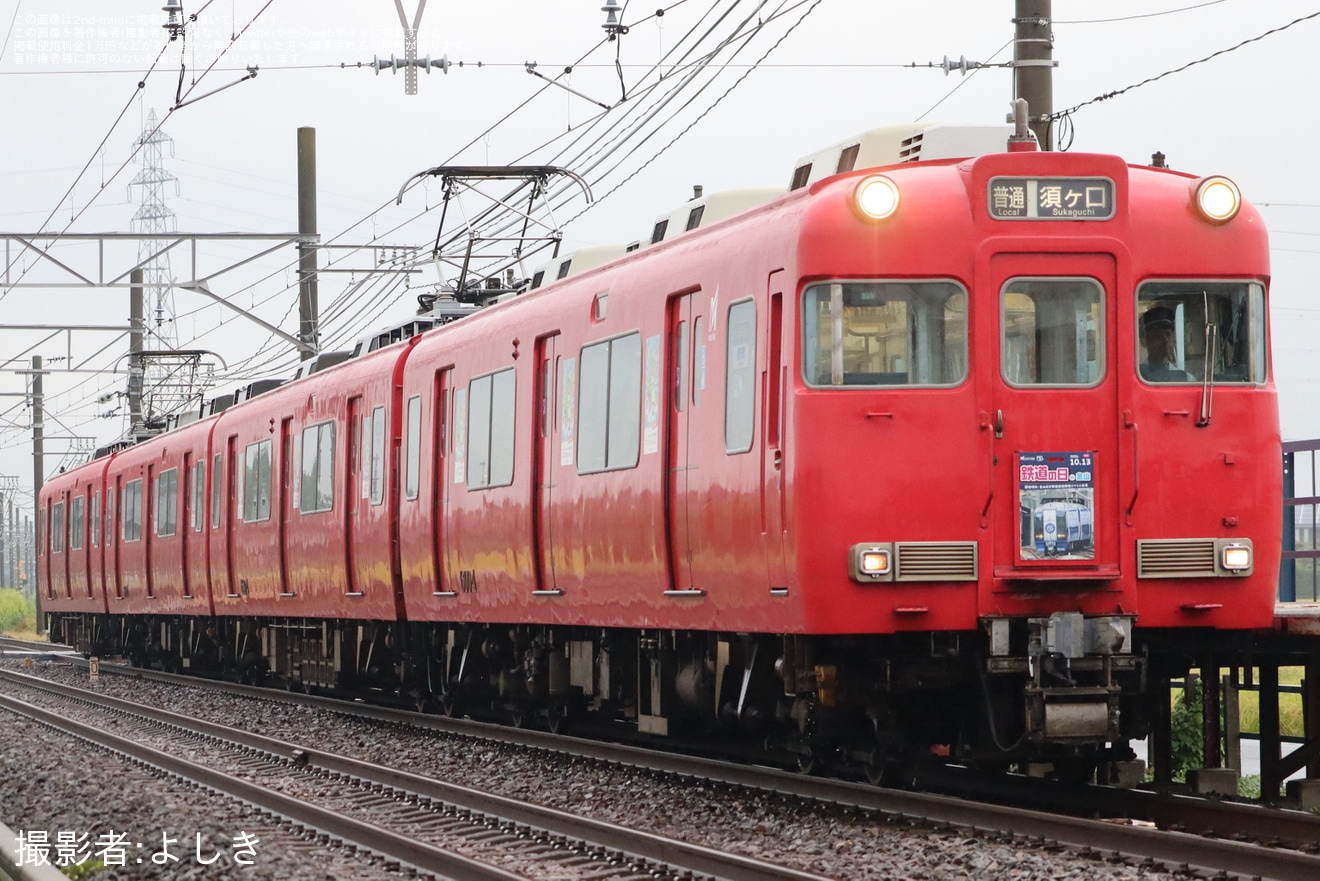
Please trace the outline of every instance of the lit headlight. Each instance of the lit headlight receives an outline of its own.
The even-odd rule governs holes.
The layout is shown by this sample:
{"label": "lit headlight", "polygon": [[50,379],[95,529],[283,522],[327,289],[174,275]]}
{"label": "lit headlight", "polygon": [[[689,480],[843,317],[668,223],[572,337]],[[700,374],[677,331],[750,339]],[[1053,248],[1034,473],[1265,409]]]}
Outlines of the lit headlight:
{"label": "lit headlight", "polygon": [[1196,187],[1196,204],[1199,212],[1208,220],[1219,223],[1228,221],[1235,217],[1241,206],[1241,198],[1239,189],[1230,179],[1220,176],[1213,176],[1201,180]]}
{"label": "lit headlight", "polygon": [[1250,568],[1252,555],[1249,547],[1238,545],[1226,545],[1221,552],[1221,561],[1224,568],[1231,571],[1244,570]]}
{"label": "lit headlight", "polygon": [[849,553],[849,567],[851,579],[862,584],[889,581],[893,581],[892,562],[892,545],[885,543],[865,543],[852,546]]}
{"label": "lit headlight", "polygon": [[898,187],[892,180],[884,176],[874,175],[865,178],[857,185],[854,196],[858,210],[866,217],[876,220],[883,220],[893,215],[897,210],[900,199]]}
{"label": "lit headlight", "polygon": [[1252,542],[1248,539],[1225,539],[1216,539],[1215,547],[1216,553],[1217,574],[1221,576],[1246,576],[1252,574],[1254,567],[1254,555]]}

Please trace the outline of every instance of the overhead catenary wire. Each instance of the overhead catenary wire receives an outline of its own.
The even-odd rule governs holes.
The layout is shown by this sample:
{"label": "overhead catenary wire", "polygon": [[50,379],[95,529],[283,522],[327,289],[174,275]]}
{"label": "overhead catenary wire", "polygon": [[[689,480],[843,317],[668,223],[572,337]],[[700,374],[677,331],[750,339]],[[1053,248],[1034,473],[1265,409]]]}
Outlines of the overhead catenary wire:
{"label": "overhead catenary wire", "polygon": [[1296,18],[1286,24],[1268,30],[1256,36],[1243,40],[1232,46],[1218,50],[1208,55],[1142,80],[1133,84],[1089,99],[1064,110],[1055,112],[1050,119],[1055,121],[1069,118],[1077,111],[1087,106],[1115,98],[1129,92],[1200,65],[1287,30],[1297,25],[1320,17],[1320,11]]}
{"label": "overhead catenary wire", "polygon": [[[228,374],[231,377],[237,376],[239,372],[254,374],[274,364],[278,363],[278,361],[269,359],[263,359],[263,355],[267,354],[273,346],[273,338],[271,338],[266,345],[262,346],[250,357],[241,362],[235,364]],[[677,57],[686,61],[694,57],[695,47],[688,42],[681,40],[672,46],[670,51],[665,54],[667,58],[671,58]],[[345,235],[354,228],[360,226],[378,214],[387,205],[382,205],[365,217],[344,231],[340,236],[336,236],[336,239],[340,238]],[[544,87],[535,94],[524,101],[512,111],[504,116],[497,125],[510,118],[520,109],[530,103],[542,91],[544,91]],[[701,63],[709,63],[710,59],[718,55],[718,49],[709,51]],[[346,332],[349,338],[360,335],[362,328],[352,328],[350,332]],[[358,310],[357,312],[351,313],[345,313],[344,318],[352,318],[360,316],[362,312],[371,310]],[[335,338],[328,335],[335,334],[344,334],[346,331],[337,331],[327,328],[327,340]],[[722,41],[721,47],[727,45],[732,39],[736,39],[738,33],[736,30],[734,35]],[[741,67],[741,65],[726,64],[721,65],[721,70],[726,69],[731,69],[735,67]],[[410,221],[421,215],[417,215],[412,218],[396,226],[395,230],[404,226]],[[278,297],[278,294],[264,298],[262,302],[267,303]],[[764,58],[756,64],[748,66],[748,71],[764,63]],[[608,144],[609,142],[597,138],[594,143],[598,145],[601,144]],[[651,65],[646,68],[648,72],[656,69],[658,65]],[[283,270],[277,270],[266,277],[268,279]],[[486,133],[481,134],[472,143],[479,141]],[[192,313],[185,313],[179,317],[182,318],[189,317]],[[197,336],[199,338],[212,331],[205,331]],[[403,283],[399,282],[389,288],[396,288]],[[663,122],[665,123],[669,122],[673,116],[666,118]],[[248,286],[243,289],[244,291],[249,290],[254,286]],[[290,360],[287,355],[282,359],[286,362]],[[377,298],[373,297],[370,302],[378,302]],[[286,315],[286,319],[292,311],[291,307],[289,311]],[[497,126],[492,126],[487,132],[492,130]],[[606,128],[606,132],[612,131],[610,128]],[[668,145],[661,149],[668,149]],[[285,287],[286,292],[290,287]],[[694,32],[690,29],[689,34]],[[669,73],[663,76],[668,77]],[[381,290],[386,291],[386,287]],[[343,258],[347,260],[347,256]],[[210,307],[202,307],[205,309]],[[336,338],[344,338],[340,336]]]}

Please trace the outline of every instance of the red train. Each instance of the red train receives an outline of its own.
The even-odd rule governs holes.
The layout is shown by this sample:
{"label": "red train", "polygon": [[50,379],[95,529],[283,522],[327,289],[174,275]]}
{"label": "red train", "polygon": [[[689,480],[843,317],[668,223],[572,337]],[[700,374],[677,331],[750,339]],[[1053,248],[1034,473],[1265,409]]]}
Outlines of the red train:
{"label": "red train", "polygon": [[996,136],[1000,151],[971,158],[878,158],[874,137],[843,144],[800,164],[789,193],[725,219],[694,219],[680,235],[657,227],[655,244],[309,376],[52,479],[40,493],[40,581],[51,634],[90,652],[124,652],[140,663],[281,680],[291,686],[382,691],[453,710],[492,706],[522,721],[614,720],[657,735],[742,731],[812,766],[821,758],[859,760],[876,776],[892,757],[935,750],[963,761],[1003,762],[1041,756],[1084,764],[1121,752],[1150,726],[1150,681],[1272,619],[1280,543],[1281,464],[1276,394],[1268,369],[1266,229],[1229,181],[1128,164],[1115,156],[1037,152]]}

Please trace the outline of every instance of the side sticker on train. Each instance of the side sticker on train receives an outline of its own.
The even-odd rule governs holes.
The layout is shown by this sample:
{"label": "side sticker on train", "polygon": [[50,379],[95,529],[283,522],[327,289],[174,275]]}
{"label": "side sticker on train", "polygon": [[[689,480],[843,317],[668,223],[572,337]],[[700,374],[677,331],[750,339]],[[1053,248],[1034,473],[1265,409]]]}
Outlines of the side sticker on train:
{"label": "side sticker on train", "polygon": [[1036,452],[1019,454],[1020,556],[1023,561],[1044,560],[1093,560],[1095,555],[1094,516],[1094,476],[1092,451],[1076,452]]}

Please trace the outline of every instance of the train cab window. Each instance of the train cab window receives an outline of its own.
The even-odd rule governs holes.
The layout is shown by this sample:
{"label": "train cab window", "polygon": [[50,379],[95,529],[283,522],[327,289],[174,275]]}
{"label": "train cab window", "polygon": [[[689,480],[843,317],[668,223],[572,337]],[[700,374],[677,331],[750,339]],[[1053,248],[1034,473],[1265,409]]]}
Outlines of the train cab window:
{"label": "train cab window", "polygon": [[272,443],[269,439],[249,445],[245,448],[243,483],[243,521],[247,523],[265,521],[270,518],[271,500],[271,457]]}
{"label": "train cab window", "polygon": [[582,474],[635,467],[639,459],[642,382],[640,332],[586,346],[581,350],[578,421],[577,470]]}
{"label": "train cab window", "polygon": [[93,494],[91,510],[91,520],[89,532],[90,536],[90,543],[93,548],[99,545],[101,525],[101,495],[99,491]]}
{"label": "train cab window", "polygon": [[803,380],[812,387],[867,388],[901,386],[951,386],[962,382],[967,376],[967,294],[958,284],[938,280],[934,282],[840,282],[812,285],[803,294]]}
{"label": "train cab window", "polygon": [[302,513],[329,512],[333,507],[334,487],[334,465],[335,425],[332,421],[304,428],[301,443],[301,473],[299,507]]}
{"label": "train cab window", "polygon": [[142,479],[138,478],[130,482],[124,486],[121,502],[122,537],[124,542],[135,542],[141,540],[142,516]]}
{"label": "train cab window", "polygon": [[222,458],[221,454],[215,454],[212,459],[211,468],[211,529],[218,529],[221,521],[221,494]]}
{"label": "train cab window", "polygon": [[751,450],[754,434],[756,381],[756,313],[754,301],[749,300],[730,305],[726,327],[725,449],[727,453],[742,453]]}
{"label": "train cab window", "polygon": [[1262,284],[1248,282],[1160,280],[1141,284],[1137,294],[1136,327],[1138,373],[1145,382],[1155,384],[1205,382],[1207,364],[1214,383],[1262,383],[1266,380],[1265,298]]}
{"label": "train cab window", "polygon": [[79,551],[83,546],[84,518],[84,497],[75,495],[70,504],[70,549]]}
{"label": "train cab window", "polygon": [[176,532],[177,526],[178,469],[174,468],[162,472],[157,479],[154,515],[155,535],[163,537],[173,536]]}
{"label": "train cab window", "polygon": [[413,396],[407,401],[405,438],[406,448],[405,493],[407,499],[415,499],[419,496],[421,453],[421,396]]}
{"label": "train cab window", "polygon": [[1014,386],[1094,386],[1104,374],[1103,291],[1098,282],[1087,278],[1028,279],[1019,277],[1006,283],[1001,293],[1001,370],[1005,381]]}
{"label": "train cab window", "polygon": [[515,373],[512,368],[471,380],[468,397],[467,452],[468,461],[466,483],[469,490],[510,485],[513,481],[515,422]]}
{"label": "train cab window", "polygon": [[50,529],[51,543],[51,550],[53,554],[59,554],[63,552],[65,539],[64,522],[64,516],[65,506],[63,502],[58,502],[51,507],[51,525]]}

